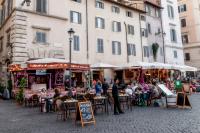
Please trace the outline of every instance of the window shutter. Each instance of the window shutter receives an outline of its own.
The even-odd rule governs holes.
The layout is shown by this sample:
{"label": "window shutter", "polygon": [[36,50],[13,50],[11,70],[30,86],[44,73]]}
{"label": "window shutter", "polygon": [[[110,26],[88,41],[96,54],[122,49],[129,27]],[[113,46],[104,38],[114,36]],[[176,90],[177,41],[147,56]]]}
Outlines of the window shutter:
{"label": "window shutter", "polygon": [[170,33],[171,41],[173,41],[173,31],[174,30],[170,29]]}
{"label": "window shutter", "polygon": [[118,42],[118,55],[121,55],[121,44],[122,43]]}
{"label": "window shutter", "polygon": [[73,11],[70,11],[70,22],[73,22]]}
{"label": "window shutter", "polygon": [[95,27],[98,28],[98,19],[99,18],[95,17]]}
{"label": "window shutter", "polygon": [[102,28],[105,29],[105,21],[106,20],[102,19]]}
{"label": "window shutter", "polygon": [[112,54],[115,55],[115,42],[113,40],[112,45]]}
{"label": "window shutter", "polygon": [[119,22],[117,23],[118,27],[118,32],[122,31],[121,30],[121,23]]}
{"label": "window shutter", "polygon": [[168,10],[168,17],[170,17],[170,6],[167,6]]}
{"label": "window shutter", "polygon": [[43,13],[47,13],[47,0],[42,0],[43,4],[43,8],[42,6],[43,10]]}
{"label": "window shutter", "polygon": [[134,44],[133,47],[133,55],[136,56],[136,48]]}
{"label": "window shutter", "polygon": [[41,0],[37,0],[36,3],[36,11],[41,12]]}
{"label": "window shutter", "polygon": [[129,43],[128,45],[128,54],[130,57],[131,53],[131,47]]}
{"label": "window shutter", "polygon": [[114,33],[115,29],[115,22],[113,20],[112,25],[112,30]]}
{"label": "window shutter", "polygon": [[42,42],[45,43],[46,43],[46,34],[45,33],[41,33],[42,37]]}
{"label": "window shutter", "polygon": [[172,6],[171,6],[172,18],[174,18],[174,10]]}
{"label": "window shutter", "polygon": [[177,42],[177,39],[176,30],[174,30],[174,41]]}
{"label": "window shutter", "polygon": [[78,23],[81,24],[82,22],[81,17],[81,13],[78,13]]}

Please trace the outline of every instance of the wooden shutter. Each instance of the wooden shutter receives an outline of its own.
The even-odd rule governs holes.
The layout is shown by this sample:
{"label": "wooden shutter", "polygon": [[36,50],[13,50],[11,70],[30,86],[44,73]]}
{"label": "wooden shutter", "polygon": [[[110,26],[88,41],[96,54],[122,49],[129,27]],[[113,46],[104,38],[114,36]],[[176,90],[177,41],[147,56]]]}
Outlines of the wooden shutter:
{"label": "wooden shutter", "polygon": [[81,14],[82,13],[78,13],[78,23],[81,24],[82,23]]}
{"label": "wooden shutter", "polygon": [[116,42],[112,41],[112,53],[114,56],[116,52],[115,49],[115,43]]}
{"label": "wooden shutter", "polygon": [[70,11],[70,22],[73,22],[73,11]]}
{"label": "wooden shutter", "polygon": [[122,43],[118,42],[118,55],[121,55],[121,44]]}

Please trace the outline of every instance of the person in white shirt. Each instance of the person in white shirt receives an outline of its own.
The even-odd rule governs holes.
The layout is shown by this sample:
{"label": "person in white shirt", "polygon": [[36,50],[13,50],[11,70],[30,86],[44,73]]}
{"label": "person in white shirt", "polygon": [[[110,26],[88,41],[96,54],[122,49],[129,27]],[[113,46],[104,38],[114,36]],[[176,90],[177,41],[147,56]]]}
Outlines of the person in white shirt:
{"label": "person in white shirt", "polygon": [[131,85],[128,85],[126,89],[125,88],[125,93],[129,95],[130,96],[134,95],[133,94],[133,91],[131,87]]}

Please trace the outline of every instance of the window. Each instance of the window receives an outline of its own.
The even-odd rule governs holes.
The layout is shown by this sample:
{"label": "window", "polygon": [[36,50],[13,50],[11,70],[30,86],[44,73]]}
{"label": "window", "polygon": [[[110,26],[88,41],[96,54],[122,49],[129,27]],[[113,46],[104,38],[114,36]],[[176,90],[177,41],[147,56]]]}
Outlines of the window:
{"label": "window", "polygon": [[121,55],[121,43],[116,41],[113,41],[112,44],[112,54],[115,55]]}
{"label": "window", "polygon": [[42,13],[47,13],[47,0],[36,0],[36,11]]}
{"label": "window", "polygon": [[103,40],[104,39],[97,39],[97,53],[104,53]]}
{"label": "window", "polygon": [[185,4],[178,6],[178,9],[179,13],[187,11],[186,4]]}
{"label": "window", "polygon": [[142,28],[141,31],[142,36],[144,37],[148,37],[148,34],[147,29]]}
{"label": "window", "polygon": [[186,61],[190,61],[190,53],[185,53],[185,59]]}
{"label": "window", "polygon": [[70,21],[73,23],[81,24],[81,13],[73,11],[70,11]]}
{"label": "window", "polygon": [[128,34],[134,35],[134,26],[130,25],[128,25]]}
{"label": "window", "polygon": [[145,6],[147,14],[150,15],[151,15],[151,6],[147,5],[146,4],[146,8]]}
{"label": "window", "polygon": [[185,19],[181,19],[181,27],[186,27],[186,19],[184,18]]}
{"label": "window", "polygon": [[74,36],[74,46],[73,47],[74,51],[80,51],[80,41],[79,36],[75,35]]}
{"label": "window", "polygon": [[120,13],[120,8],[115,6],[110,7],[112,8],[112,12],[116,13]]}
{"label": "window", "polygon": [[47,43],[46,37],[46,33],[45,32],[41,32],[37,31],[36,34],[36,42],[39,43]]}
{"label": "window", "polygon": [[130,56],[131,55],[136,56],[136,48],[134,44],[128,44],[128,55]]}
{"label": "window", "polygon": [[1,37],[0,40],[0,52],[4,51],[3,50],[3,37]]}
{"label": "window", "polygon": [[160,55],[163,56],[163,52],[164,52],[162,47],[160,47]]}
{"label": "window", "polygon": [[7,33],[7,46],[10,46],[11,45],[10,38],[10,33]]}
{"label": "window", "polygon": [[95,19],[95,27],[98,28],[104,29],[105,27],[105,20],[103,18],[97,17]]}
{"label": "window", "polygon": [[7,9],[7,15],[9,16],[12,10],[13,4],[13,0],[8,0]]}
{"label": "window", "polygon": [[144,46],[143,48],[144,52],[144,57],[149,57],[149,53],[150,55],[149,51],[149,47],[148,46]]}
{"label": "window", "polygon": [[173,42],[177,42],[176,30],[175,29],[171,29],[170,31],[171,41]]}
{"label": "window", "polygon": [[129,17],[133,17],[132,14],[132,12],[130,11],[126,11],[126,16]]}
{"label": "window", "polygon": [[185,44],[189,43],[188,36],[189,35],[182,35],[182,43]]}
{"label": "window", "polygon": [[71,0],[79,3],[81,3],[81,0]]}
{"label": "window", "polygon": [[99,0],[96,0],[95,6],[97,7],[95,8],[99,8],[104,9],[104,3]]}
{"label": "window", "polygon": [[120,32],[121,30],[121,23],[119,22],[113,21],[112,24],[112,28],[113,32]]}
{"label": "window", "polygon": [[174,58],[178,58],[177,51],[174,51]]}
{"label": "window", "polygon": [[149,22],[147,25],[148,29],[148,33],[152,34],[151,33],[151,26]]}
{"label": "window", "polygon": [[174,17],[174,10],[172,6],[170,5],[166,6],[168,7],[168,17],[173,19]]}
{"label": "window", "polygon": [[158,17],[158,19],[161,15],[161,13],[159,9],[156,9],[156,17]]}
{"label": "window", "polygon": [[140,17],[142,21],[146,21],[146,17],[143,15],[140,16]]}

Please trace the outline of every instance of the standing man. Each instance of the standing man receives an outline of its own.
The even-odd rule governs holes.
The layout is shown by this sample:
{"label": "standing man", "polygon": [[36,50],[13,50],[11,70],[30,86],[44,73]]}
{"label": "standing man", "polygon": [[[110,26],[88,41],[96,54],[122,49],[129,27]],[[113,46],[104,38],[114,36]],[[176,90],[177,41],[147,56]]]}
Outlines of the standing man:
{"label": "standing man", "polygon": [[118,88],[119,80],[118,79],[114,79],[114,83],[112,89],[112,93],[114,101],[114,115],[123,114],[124,113],[121,109],[119,101],[119,95]]}
{"label": "standing man", "polygon": [[109,86],[107,82],[106,83],[106,79],[104,79],[104,81],[102,85],[103,93],[106,97],[107,95],[107,91],[109,88]]}

